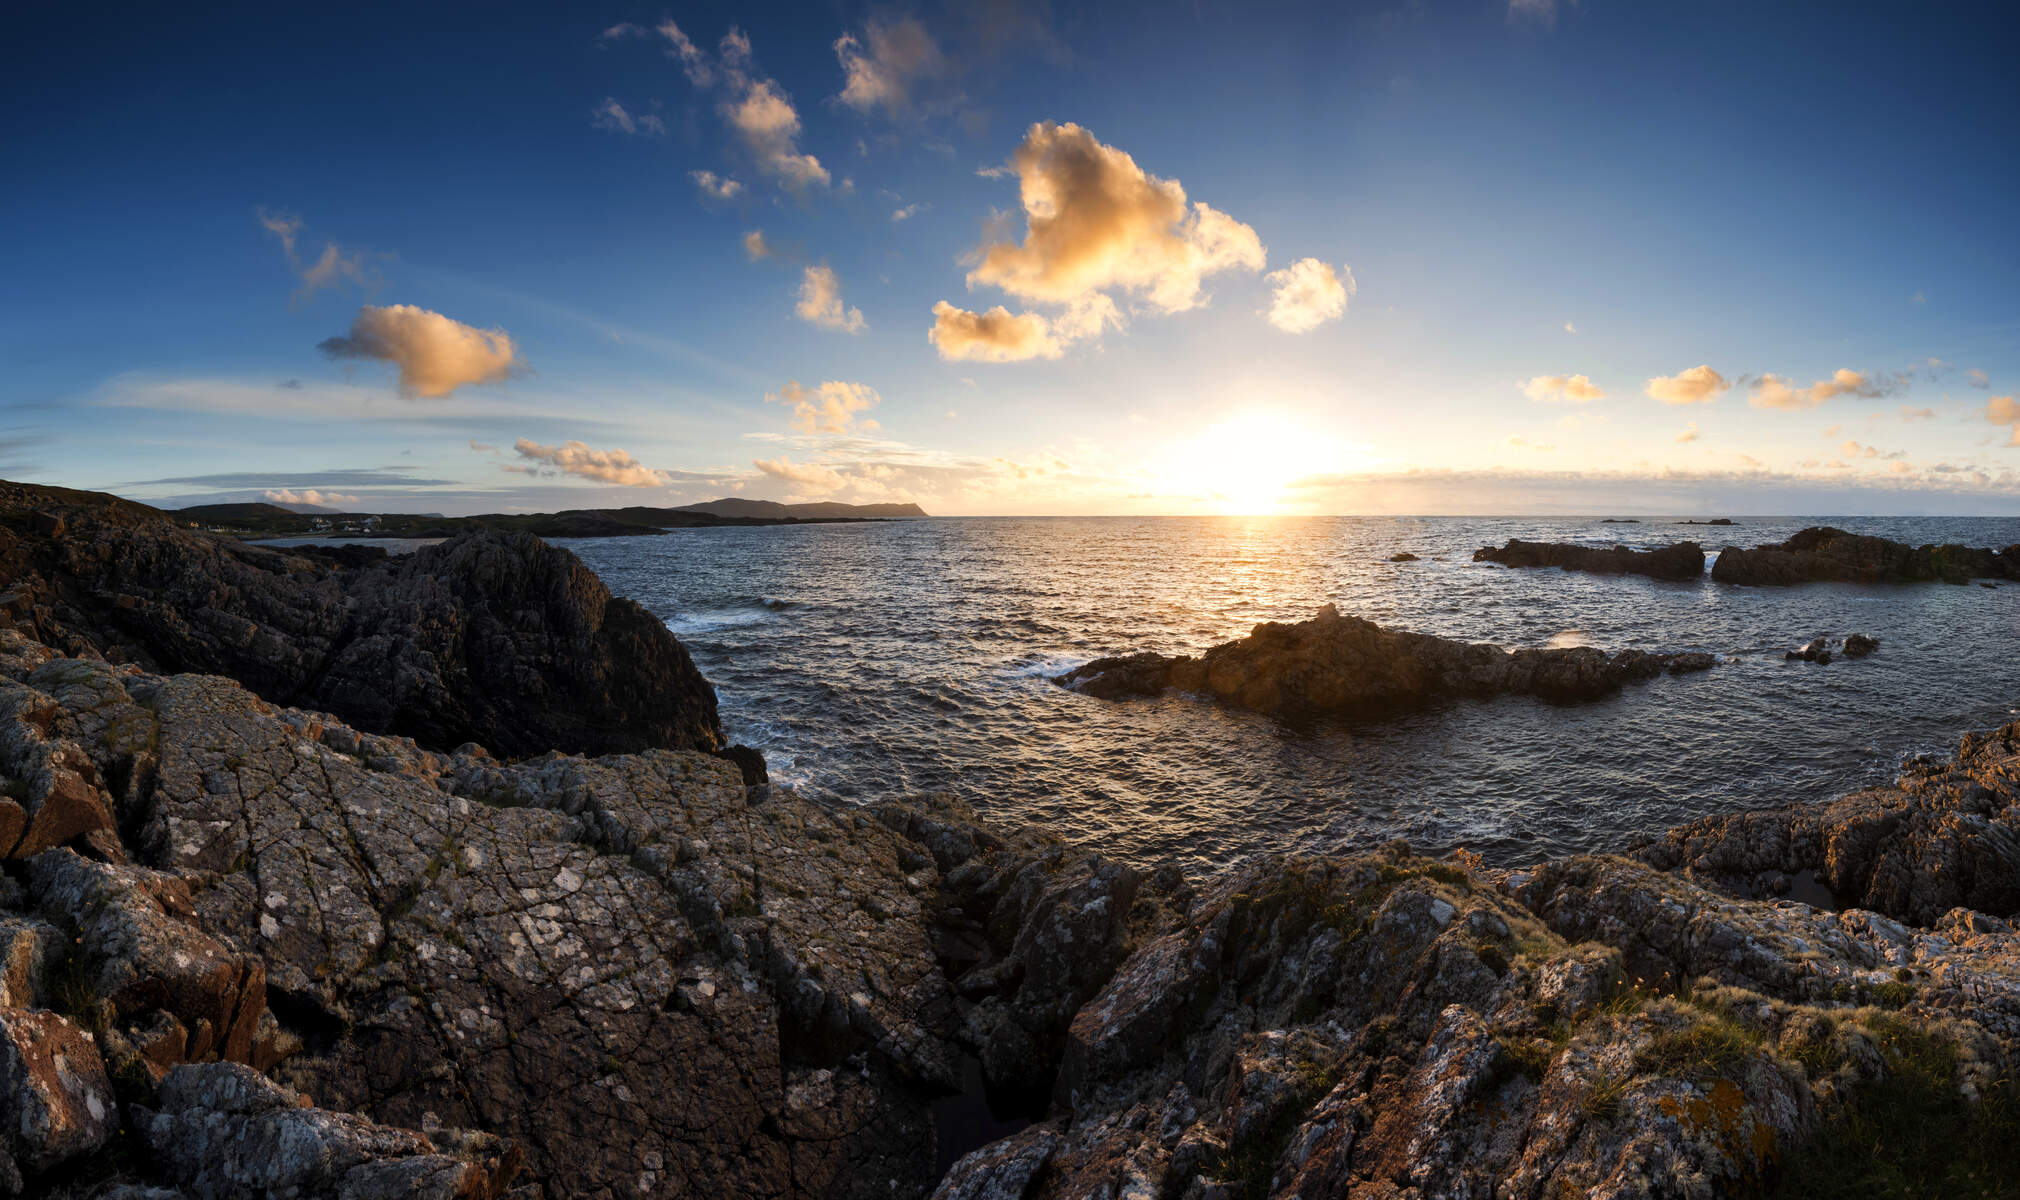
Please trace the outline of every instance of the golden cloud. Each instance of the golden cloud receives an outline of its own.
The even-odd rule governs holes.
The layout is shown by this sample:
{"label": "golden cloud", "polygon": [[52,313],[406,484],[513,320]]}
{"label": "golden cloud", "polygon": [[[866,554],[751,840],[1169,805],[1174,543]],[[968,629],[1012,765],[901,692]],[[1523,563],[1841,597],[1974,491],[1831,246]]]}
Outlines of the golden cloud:
{"label": "golden cloud", "polygon": [[1329,320],[1341,318],[1357,288],[1351,270],[1344,265],[1337,274],[1330,265],[1308,256],[1264,277],[1274,290],[1268,320],[1278,329],[1292,333],[1306,332]]}
{"label": "golden cloud", "polygon": [[2014,395],[1993,397],[1989,400],[1985,414],[1986,420],[1995,423],[2012,425],[2010,445],[2020,446],[2020,403]]}
{"label": "golden cloud", "polygon": [[461,386],[503,381],[521,362],[514,342],[503,329],[480,330],[432,311],[409,305],[377,306],[362,306],[347,335],[324,340],[318,347],[332,358],[375,359],[398,365],[400,391],[405,395],[432,398],[447,396]]}
{"label": "golden cloud", "polygon": [[777,459],[755,459],[752,464],[764,474],[793,484],[803,492],[810,494],[826,494],[841,489],[847,482],[842,475],[830,468],[812,463],[795,463],[783,456]]}
{"label": "golden cloud", "polygon": [[909,108],[912,86],[920,79],[941,74],[946,64],[938,46],[919,20],[906,18],[888,26],[873,20],[868,23],[863,41],[846,33],[833,46],[845,74],[845,87],[835,99],[861,113],[880,108],[894,118]]}
{"label": "golden cloud", "polygon": [[934,305],[935,324],[928,337],[943,359],[1001,363],[1024,361],[1036,358],[1057,359],[1074,342],[1099,336],[1104,329],[1122,325],[1121,313],[1107,296],[1097,293],[1075,303],[1053,318],[1034,313],[1011,313],[1001,305],[981,313],[964,310],[942,300]]}
{"label": "golden cloud", "polygon": [[1711,402],[1730,388],[1731,384],[1725,377],[1708,365],[1699,365],[1668,377],[1653,377],[1647,381],[1645,392],[1650,397],[1669,405],[1687,405]]}
{"label": "golden cloud", "polygon": [[795,311],[800,318],[819,327],[853,334],[862,332],[868,327],[859,309],[853,307],[843,308],[838,277],[827,266],[810,266],[805,268]]}
{"label": "golden cloud", "polygon": [[671,481],[665,472],[645,467],[628,453],[620,449],[595,451],[580,441],[571,440],[559,446],[547,446],[522,438],[515,443],[514,450],[521,457],[538,464],[537,470],[567,474],[624,486],[643,487],[661,487]]}
{"label": "golden cloud", "polygon": [[857,421],[857,415],[876,407],[881,398],[875,389],[865,384],[827,380],[814,389],[805,388],[796,381],[790,381],[784,388],[765,397],[768,402],[792,407],[795,427],[808,434],[840,434],[856,428],[871,430],[878,428],[875,421]]}
{"label": "golden cloud", "polygon": [[1800,410],[1816,407],[1833,398],[1844,395],[1877,398],[1893,391],[1894,383],[1841,367],[1828,380],[1819,380],[1804,388],[1793,387],[1791,380],[1768,373],[1754,383],[1750,404],[1756,407],[1789,410]]}
{"label": "golden cloud", "polygon": [[1606,393],[1582,374],[1568,375],[1535,376],[1521,386],[1525,395],[1532,401],[1542,403],[1565,403],[1582,404],[1605,398]]}
{"label": "golden cloud", "polygon": [[318,490],[312,488],[297,490],[288,488],[266,489],[263,496],[267,502],[280,505],[308,505],[318,507],[339,507],[358,503],[360,499],[357,495]]}
{"label": "golden cloud", "polygon": [[1027,229],[1023,242],[999,242],[982,247],[967,282],[993,286],[1032,302],[1068,304],[1110,289],[1138,293],[1163,312],[1183,311],[1200,305],[1203,278],[1233,268],[1262,269],[1267,257],[1254,229],[1203,203],[1188,204],[1182,184],[1148,175],[1126,152],[1103,144],[1080,125],[1042,122],[1030,127],[1008,168],[1018,176]]}

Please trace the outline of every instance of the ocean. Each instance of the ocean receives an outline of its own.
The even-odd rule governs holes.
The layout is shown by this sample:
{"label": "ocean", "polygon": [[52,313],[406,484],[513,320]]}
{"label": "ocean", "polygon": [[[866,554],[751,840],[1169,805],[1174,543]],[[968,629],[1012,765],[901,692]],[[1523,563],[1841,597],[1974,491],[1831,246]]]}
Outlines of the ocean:
{"label": "ocean", "polygon": [[[1615,850],[1700,815],[1828,797],[1891,779],[1907,754],[1949,751],[1962,731],[1998,726],[2020,715],[2020,587],[1809,585],[1768,590],[1473,564],[1472,550],[1511,538],[1647,547],[1696,537],[1707,549],[1778,541],[1806,525],[1828,524],[1911,542],[1948,541],[1998,547],[2020,542],[2020,518],[1740,518],[1736,528],[1552,518],[1114,518],[939,518],[862,524],[681,530],[658,536],[564,542],[612,587],[663,618],[716,687],[729,736],[763,750],[775,780],[810,796],[850,805],[945,790],[997,821],[1040,823],[1122,860],[1208,869],[1259,851],[1369,847],[1398,837],[1431,854],[1463,846],[1502,866],[1572,851]],[[1503,645],[1704,650],[1731,659],[1710,672],[1655,680],[1599,702],[1566,707],[1520,697],[1455,702],[1378,719],[1281,720],[1179,695],[1115,703],[1064,691],[1048,677],[1097,657],[1140,650],[1190,652],[1245,635],[1257,621],[1304,619],[1326,603],[1387,626]],[[1784,661],[1783,653],[1817,634],[1877,636],[1877,655],[1823,666]],[[1399,550],[1422,556],[1411,564],[1384,561]]]}

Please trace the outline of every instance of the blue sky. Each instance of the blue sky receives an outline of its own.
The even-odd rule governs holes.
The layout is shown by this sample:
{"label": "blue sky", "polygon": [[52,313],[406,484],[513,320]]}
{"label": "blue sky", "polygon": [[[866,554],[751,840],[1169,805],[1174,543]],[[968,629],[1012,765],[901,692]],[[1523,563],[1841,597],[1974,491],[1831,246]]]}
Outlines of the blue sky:
{"label": "blue sky", "polygon": [[684,502],[718,496],[918,501],[934,512],[2020,512],[2020,232],[2012,218],[2020,165],[2020,48],[1995,7],[1423,0],[1419,3],[1289,6],[410,6],[285,13],[255,7],[27,15],[0,56],[8,176],[0,266],[0,474],[163,501],[317,497],[347,509],[462,512]]}

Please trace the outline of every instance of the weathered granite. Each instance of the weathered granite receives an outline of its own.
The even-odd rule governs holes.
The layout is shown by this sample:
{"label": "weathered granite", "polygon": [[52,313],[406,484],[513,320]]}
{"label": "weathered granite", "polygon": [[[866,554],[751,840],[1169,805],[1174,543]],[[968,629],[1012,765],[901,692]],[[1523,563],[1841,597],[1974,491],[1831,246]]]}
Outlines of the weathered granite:
{"label": "weathered granite", "polygon": [[1515,650],[1384,628],[1327,606],[1313,619],[1293,624],[1270,622],[1257,625],[1247,638],[1217,646],[1198,657],[1144,653],[1100,659],[1055,678],[1064,687],[1106,699],[1156,694],[1167,689],[1204,693],[1230,705],[1282,714],[1321,712],[1380,713],[1454,697],[1525,694],[1568,704],[1614,693],[1625,683],[1711,668],[1717,660],[1707,652],[1653,653],[1629,649],[1610,655],[1591,647]]}

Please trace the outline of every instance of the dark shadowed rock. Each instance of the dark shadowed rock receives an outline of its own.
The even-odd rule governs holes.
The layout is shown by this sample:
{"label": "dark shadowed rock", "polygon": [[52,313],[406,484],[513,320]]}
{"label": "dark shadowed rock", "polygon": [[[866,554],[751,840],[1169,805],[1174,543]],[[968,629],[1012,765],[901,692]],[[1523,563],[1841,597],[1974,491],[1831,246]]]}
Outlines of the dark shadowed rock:
{"label": "dark shadowed rock", "polygon": [[1409,552],[1399,552],[1388,557],[1387,561],[1394,563],[1402,563],[1419,561],[1419,556]]}
{"label": "dark shadowed rock", "polygon": [[1167,688],[1209,694],[1229,704],[1276,713],[1355,712],[1374,714],[1451,697],[1524,693],[1563,703],[1590,700],[1616,691],[1623,683],[1711,668],[1717,660],[1706,653],[1659,654],[1627,649],[1611,656],[1592,647],[1506,651],[1491,645],[1464,643],[1428,635],[1388,630],[1328,606],[1314,619],[1294,624],[1260,623],[1246,639],[1217,646],[1199,657],[1171,657],[1147,653],[1097,660],[1054,680],[1069,689],[1105,698],[1155,694]]}
{"label": "dark shadowed rock", "polygon": [[[0,577],[9,580],[0,616],[47,645],[156,669],[227,674],[275,703],[313,705],[370,730],[399,733],[441,750],[472,741],[509,758],[557,750],[595,754],[671,748],[723,750],[714,692],[664,624],[630,600],[617,598],[571,554],[529,535],[491,531],[464,534],[410,555],[269,549],[182,529],[154,510],[108,496],[0,482]],[[739,760],[749,782],[763,782],[762,762],[751,751]]]}
{"label": "dark shadowed rock", "polygon": [[1605,548],[1510,539],[1502,548],[1486,547],[1474,553],[1473,562],[1492,562],[1511,567],[1557,567],[1565,570],[1607,574],[1638,574],[1661,580],[1692,580],[1703,576],[1705,557],[1702,549],[1696,542],[1684,542],[1640,552],[1624,546]]}
{"label": "dark shadowed rock", "polygon": [[102,1059],[90,1035],[52,1012],[0,1007],[0,1133],[0,1191],[19,1192],[24,1174],[32,1175],[100,1150],[119,1128],[118,1107]]}
{"label": "dark shadowed rock", "polygon": [[1711,570],[1714,581],[1747,585],[1787,585],[1815,581],[1879,583],[1946,582],[1960,585],[1976,578],[2020,578],[2020,545],[2001,552],[1953,544],[1913,546],[1883,538],[1854,534],[1832,527],[1812,527],[1797,533],[1784,542],[1747,549],[1729,546],[1720,552]]}

